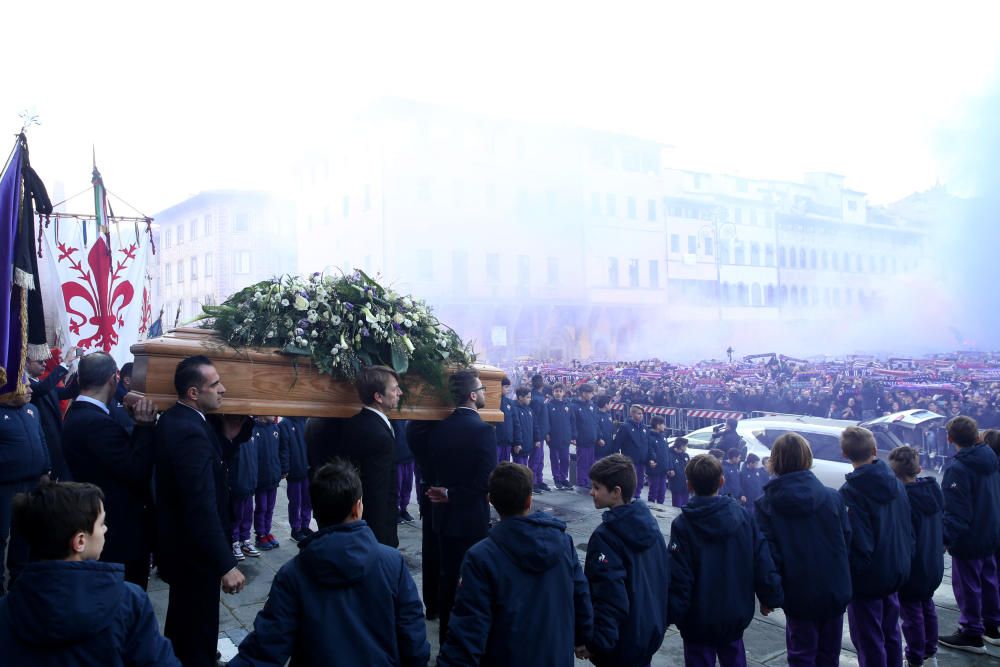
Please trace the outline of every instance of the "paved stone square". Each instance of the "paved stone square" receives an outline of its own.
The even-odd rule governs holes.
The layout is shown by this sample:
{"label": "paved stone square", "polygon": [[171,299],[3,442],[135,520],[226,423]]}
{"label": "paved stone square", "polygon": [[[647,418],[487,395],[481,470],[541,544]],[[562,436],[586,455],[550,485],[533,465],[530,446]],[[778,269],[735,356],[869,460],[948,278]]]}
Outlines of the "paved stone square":
{"label": "paved stone square", "polygon": [[[275,572],[298,551],[296,543],[290,539],[285,485],[283,481],[278,493],[272,531],[282,547],[262,554],[260,558],[248,558],[239,565],[247,578],[247,585],[240,594],[223,596],[220,606],[220,649],[226,659],[235,655],[236,647],[252,627],[255,615],[263,608]],[[583,560],[589,537],[601,520],[601,513],[595,509],[588,494],[571,491],[552,491],[534,497],[535,508],[549,512],[564,520]],[[765,617],[757,614],[744,635],[749,665],[785,665],[784,615],[778,610]],[[419,520],[399,526],[400,547],[420,590],[421,528]],[[950,581],[950,561],[946,555],[945,579],[935,596],[941,631],[950,632],[957,626],[958,612]],[[989,653],[983,657],[943,648],[937,654],[941,667],[995,665],[1000,658],[1000,648],[987,645]],[[661,648],[652,661],[653,666],[673,666],[683,664],[682,640],[672,625]],[[167,586],[154,573],[149,584],[149,593],[162,630],[167,606]],[[671,507],[652,505],[651,509],[665,536],[669,534],[670,522],[680,511]],[[845,616],[844,638],[841,664],[848,666],[859,664],[849,637]],[[428,621],[428,638],[432,646],[432,659],[437,653],[438,625],[436,621]],[[417,518],[418,512],[414,501],[410,507],[410,514]],[[546,460],[546,480],[551,483]],[[576,661],[581,666],[590,662]]]}

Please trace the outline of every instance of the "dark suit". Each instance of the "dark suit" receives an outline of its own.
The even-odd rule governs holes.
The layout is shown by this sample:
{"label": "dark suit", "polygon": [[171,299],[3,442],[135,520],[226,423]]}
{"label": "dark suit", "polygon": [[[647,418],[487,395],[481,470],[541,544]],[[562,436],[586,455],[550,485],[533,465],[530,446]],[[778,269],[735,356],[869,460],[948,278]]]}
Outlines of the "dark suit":
{"label": "dark suit", "polygon": [[63,365],[57,365],[44,380],[30,379],[30,383],[33,393],[31,401],[38,409],[41,424],[50,456],[53,478],[60,480],[67,481],[72,479],[63,451],[62,442],[63,420],[60,401],[75,398],[79,393],[78,385],[74,381],[69,387],[57,387],[58,383],[69,373]]}
{"label": "dark suit", "polygon": [[153,467],[153,425],[138,424],[131,435],[111,416],[92,403],[76,400],[68,411],[64,424],[63,448],[71,472],[75,481],[92,483],[100,487],[105,497],[106,523],[109,527],[101,560],[125,564],[125,579],[145,589],[148,583],[151,534],[153,527],[151,483]]}
{"label": "dark suit", "polygon": [[438,423],[434,421],[420,421],[408,420],[407,425],[407,440],[416,463],[418,504],[421,522],[421,553],[422,595],[428,618],[436,618],[439,614],[438,605],[440,570],[440,562],[438,538],[432,528],[432,504],[426,494],[432,482],[429,472],[431,470],[429,437]]}
{"label": "dark suit", "polygon": [[155,429],[154,439],[158,564],[160,576],[170,584],[169,603],[164,634],[172,641],[176,655],[185,667],[214,666],[219,620],[220,578],[237,565],[231,549],[227,476],[223,461],[223,439],[198,411],[178,403],[162,414]]}
{"label": "dark suit", "polygon": [[486,537],[489,530],[490,514],[488,498],[489,477],[496,465],[496,431],[492,426],[483,421],[477,411],[469,408],[459,408],[438,424],[429,437],[429,474],[434,486],[447,488],[448,503],[435,503],[432,508],[433,527],[438,536],[441,563],[438,608],[440,616],[440,639],[443,646],[449,618],[457,588],[460,569],[466,551],[477,542]]}

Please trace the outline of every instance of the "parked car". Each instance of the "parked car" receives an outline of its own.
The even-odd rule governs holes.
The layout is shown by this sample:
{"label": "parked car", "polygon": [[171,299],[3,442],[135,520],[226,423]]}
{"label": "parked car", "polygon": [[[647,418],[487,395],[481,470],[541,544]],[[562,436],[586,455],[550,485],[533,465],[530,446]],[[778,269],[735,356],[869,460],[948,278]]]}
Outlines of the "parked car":
{"label": "parked car", "polygon": [[[852,466],[841,456],[840,435],[846,427],[860,425],[872,431],[876,439],[879,458],[886,458],[891,450],[904,444],[916,444],[921,434],[944,423],[945,417],[926,410],[908,410],[864,422],[830,419],[807,416],[781,415],[752,418],[740,420],[736,432],[745,440],[748,453],[754,453],[762,459],[769,455],[771,446],[778,437],[789,432],[799,433],[810,442],[814,458],[813,472],[825,486],[836,489],[843,485],[845,475],[852,471]],[[714,446],[714,442],[724,423],[692,431],[687,436],[690,455],[706,452]]]}

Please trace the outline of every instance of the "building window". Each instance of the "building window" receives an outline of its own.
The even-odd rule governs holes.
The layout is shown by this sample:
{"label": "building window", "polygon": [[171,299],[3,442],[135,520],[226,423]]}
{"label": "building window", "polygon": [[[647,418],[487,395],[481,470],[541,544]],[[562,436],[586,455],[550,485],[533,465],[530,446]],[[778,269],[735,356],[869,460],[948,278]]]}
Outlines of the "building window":
{"label": "building window", "polygon": [[737,240],[735,244],[735,265],[744,265],[746,261],[745,243],[743,241]]}
{"label": "building window", "polygon": [[839,255],[836,251],[831,254],[831,259],[832,269],[835,271],[839,271]]}
{"label": "building window", "polygon": [[773,307],[775,304],[775,289],[774,285],[768,284],[765,291],[765,300],[764,305],[768,307]]}
{"label": "building window", "polygon": [[747,285],[741,282],[737,286],[737,294],[738,304],[744,306],[749,305],[749,291]]}
{"label": "building window", "polygon": [[756,266],[760,266],[761,259],[760,252],[760,245],[755,242],[751,244],[750,257],[750,261],[751,265]]}
{"label": "building window", "polygon": [[417,250],[416,256],[417,262],[417,271],[418,279],[422,281],[429,281],[433,280],[433,260],[432,251],[425,248]]}
{"label": "building window", "polygon": [[805,269],[806,267],[807,252],[805,248],[799,248],[799,264],[800,268]]}
{"label": "building window", "polygon": [[703,241],[704,248],[704,252],[706,256],[714,256],[714,242],[712,238],[708,236],[706,236]]}
{"label": "building window", "polygon": [[731,262],[729,242],[725,240],[719,240],[719,262],[723,264],[728,264]]}
{"label": "building window", "polygon": [[678,234],[670,234],[670,247],[672,253],[680,253],[680,243]]}
{"label": "building window", "polygon": [[762,292],[761,287],[759,283],[753,283],[751,287],[751,305],[758,307],[762,305]]}
{"label": "building window", "polygon": [[198,227],[198,223],[197,219],[194,219],[189,222],[189,236],[190,240],[194,241],[197,237]]}
{"label": "building window", "polygon": [[525,255],[518,255],[518,286],[525,287],[530,283],[530,258]]}
{"label": "building window", "polygon": [[797,268],[797,259],[798,255],[796,250],[794,247],[789,249],[789,262],[790,268]]}
{"label": "building window", "polygon": [[167,227],[164,233],[164,245],[168,248],[173,246],[173,228]]}
{"label": "building window", "polygon": [[176,232],[177,244],[180,245],[184,243],[185,238],[185,228],[183,224],[179,223],[176,228]]}
{"label": "building window", "polygon": [[863,270],[863,260],[861,254],[856,254],[855,259],[855,268],[856,272],[861,273]]}
{"label": "building window", "polygon": [[781,285],[779,289],[779,305],[783,307],[788,304],[788,290],[787,285]]}
{"label": "building window", "polygon": [[211,277],[213,274],[213,256],[210,254],[206,254],[204,258],[204,267],[205,265],[204,273],[205,277]]}
{"label": "building window", "polygon": [[758,214],[756,209],[750,209],[749,214],[750,224],[756,226],[758,223]]}
{"label": "building window", "polygon": [[619,270],[618,259],[614,257],[608,258],[608,282],[610,287],[618,287],[619,283]]}
{"label": "building window", "polygon": [[606,213],[608,217],[616,217],[616,200],[615,195],[609,193],[606,197]]}
{"label": "building window", "polygon": [[823,270],[827,270],[829,266],[829,260],[828,251],[824,250],[821,255],[821,267]]}
{"label": "building window", "polygon": [[203,216],[203,231],[202,235],[206,237],[212,233],[212,217],[209,213]]}
{"label": "building window", "polygon": [[454,251],[452,254],[452,265],[453,283],[456,288],[461,291],[465,290],[468,284],[468,258],[466,252],[462,251]]}
{"label": "building window", "polygon": [[180,259],[177,263],[177,283],[181,284],[185,282],[184,261]]}
{"label": "building window", "polygon": [[817,267],[817,252],[814,248],[810,252],[810,268],[815,270]]}
{"label": "building window", "polygon": [[833,305],[839,307],[841,302],[840,292],[839,288],[833,288],[832,297]]}
{"label": "building window", "polygon": [[742,224],[742,209],[738,208],[738,207],[733,209],[734,222],[737,224]]}
{"label": "building window", "polygon": [[857,205],[857,201],[853,200],[849,200],[847,203],[847,207],[849,211],[856,211],[858,207]]}
{"label": "building window", "polygon": [[631,196],[627,198],[627,206],[628,218],[633,220],[637,218],[637,208],[636,199]]}
{"label": "building window", "polygon": [[189,259],[191,280],[193,281],[197,280],[198,276],[198,262],[196,256]]}
{"label": "building window", "polygon": [[558,284],[558,258],[551,256],[547,258],[547,279],[548,285],[553,286]]}
{"label": "building window", "polygon": [[659,265],[658,260],[649,260],[649,282],[651,288],[659,288]]}
{"label": "building window", "polygon": [[648,221],[656,221],[657,217],[657,204],[655,200],[649,199],[647,205],[647,213]]}
{"label": "building window", "polygon": [[172,283],[173,268],[171,264],[164,264],[164,285],[171,285]]}
{"label": "building window", "polygon": [[765,265],[771,267],[775,266],[774,247],[772,244],[769,243],[765,245]]}
{"label": "building window", "polygon": [[630,259],[628,271],[629,273],[629,287],[634,288],[639,287],[639,259]]}
{"label": "building window", "polygon": [[797,286],[792,286],[790,293],[790,299],[792,306],[799,306],[799,294]]}
{"label": "building window", "polygon": [[238,233],[243,232],[247,232],[249,229],[249,215],[245,213],[239,213],[234,218],[233,231]]}
{"label": "building window", "polygon": [[486,259],[486,274],[488,282],[497,283],[501,280],[500,279],[499,254],[495,253],[488,253]]}
{"label": "building window", "polygon": [[249,251],[240,251],[236,253],[235,273],[240,274],[249,274],[251,271],[251,255]]}
{"label": "building window", "polygon": [[687,248],[688,254],[697,254],[697,237],[694,235],[689,235],[687,241]]}
{"label": "building window", "polygon": [[778,246],[778,265],[781,267],[787,267],[787,257],[786,248],[783,246]]}

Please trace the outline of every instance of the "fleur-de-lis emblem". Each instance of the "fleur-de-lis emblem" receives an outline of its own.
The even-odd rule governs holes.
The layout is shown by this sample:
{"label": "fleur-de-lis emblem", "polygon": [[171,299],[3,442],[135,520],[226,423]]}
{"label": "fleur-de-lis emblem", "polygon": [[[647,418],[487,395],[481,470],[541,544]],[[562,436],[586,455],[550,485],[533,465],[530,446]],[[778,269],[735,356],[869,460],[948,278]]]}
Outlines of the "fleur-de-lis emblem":
{"label": "fleur-de-lis emblem", "polygon": [[[134,297],[134,289],[130,281],[121,281],[122,274],[135,258],[138,245],[134,243],[118,251],[123,257],[115,262],[102,236],[93,246],[87,256],[88,270],[74,256],[80,249],[59,242],[59,262],[67,261],[80,278],[75,282],[67,282],[62,285],[62,292],[67,315],[70,319],[69,330],[78,337],[85,326],[92,335],[81,337],[77,345],[83,349],[96,348],[108,352],[117,344],[119,337],[118,331],[124,324],[123,313]],[[85,314],[84,310],[89,310],[90,315]]]}

